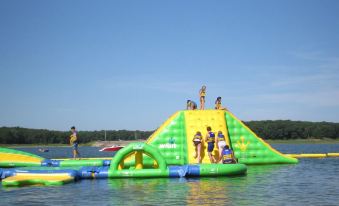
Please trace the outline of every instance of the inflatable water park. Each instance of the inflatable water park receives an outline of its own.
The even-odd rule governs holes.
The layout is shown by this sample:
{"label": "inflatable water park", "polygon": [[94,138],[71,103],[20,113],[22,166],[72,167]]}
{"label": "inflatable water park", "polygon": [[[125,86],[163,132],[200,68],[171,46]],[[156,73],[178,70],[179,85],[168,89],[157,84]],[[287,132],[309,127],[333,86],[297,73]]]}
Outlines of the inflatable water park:
{"label": "inflatable water park", "polygon": [[[118,150],[112,158],[92,158],[75,160],[71,159],[58,160],[48,159],[29,153],[17,150],[5,148],[0,148],[0,178],[3,186],[46,185],[60,185],[84,179],[117,178],[179,178],[202,177],[227,177],[241,175],[246,175],[248,165],[281,164],[295,164],[299,161],[291,156],[280,153],[259,137],[240,120],[227,110],[184,110],[177,112],[170,117],[148,138],[146,142],[132,143]],[[195,148],[191,138],[200,130],[203,136],[207,134],[206,127],[211,127],[213,132],[221,131],[225,136],[227,144],[234,152],[237,163],[233,164],[221,164],[211,163],[207,153],[207,144],[202,141],[201,158],[200,164],[195,157]],[[219,152],[216,146],[212,152],[214,156],[218,158]]]}

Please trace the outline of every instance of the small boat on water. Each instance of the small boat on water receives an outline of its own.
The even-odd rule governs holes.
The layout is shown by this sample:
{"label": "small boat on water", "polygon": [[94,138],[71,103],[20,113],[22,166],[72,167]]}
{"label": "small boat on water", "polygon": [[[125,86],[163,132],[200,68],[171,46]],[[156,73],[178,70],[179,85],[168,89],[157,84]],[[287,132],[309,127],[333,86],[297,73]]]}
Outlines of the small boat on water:
{"label": "small boat on water", "polygon": [[49,149],[43,148],[39,148],[38,151],[41,152],[49,152]]}
{"label": "small boat on water", "polygon": [[99,150],[101,152],[105,151],[106,152],[112,152],[117,151],[123,148],[123,146],[120,146],[114,145],[110,147],[105,147]]}

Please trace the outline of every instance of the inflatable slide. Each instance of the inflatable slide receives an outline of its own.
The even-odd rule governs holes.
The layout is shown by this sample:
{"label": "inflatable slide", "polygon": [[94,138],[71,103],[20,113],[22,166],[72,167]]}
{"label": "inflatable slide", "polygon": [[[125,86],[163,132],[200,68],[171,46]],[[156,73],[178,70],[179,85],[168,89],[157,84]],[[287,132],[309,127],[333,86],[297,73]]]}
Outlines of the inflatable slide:
{"label": "inflatable slide", "polygon": [[[232,148],[239,163],[250,164],[265,164],[298,163],[297,159],[284,155],[273,148],[259,137],[229,111],[219,110],[184,110],[175,113],[156,130],[147,141],[147,143],[159,149],[160,153],[164,156],[168,164],[176,165],[191,164],[197,163],[197,161],[194,157],[194,147],[192,142],[195,132],[200,131],[205,136],[207,132],[205,127],[210,126],[215,134],[220,131],[225,135],[227,144]],[[206,144],[204,144],[202,151],[202,163],[210,163],[206,149]],[[214,150],[214,156],[218,156],[217,146]]]}

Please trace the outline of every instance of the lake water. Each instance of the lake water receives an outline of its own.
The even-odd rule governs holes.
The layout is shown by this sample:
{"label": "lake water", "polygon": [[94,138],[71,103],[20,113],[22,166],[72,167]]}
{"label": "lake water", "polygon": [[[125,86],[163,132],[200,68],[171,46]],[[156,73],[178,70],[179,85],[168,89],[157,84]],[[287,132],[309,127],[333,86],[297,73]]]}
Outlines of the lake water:
{"label": "lake water", "polygon": [[[212,178],[170,179],[166,178],[134,179],[83,180],[58,187],[44,187],[40,186],[17,188],[0,188],[0,205],[339,205],[339,158],[326,158],[324,159],[300,159],[299,164],[291,165],[248,166],[248,174],[245,176],[229,178]],[[316,153],[339,152],[339,144],[299,144],[295,145],[285,144],[274,144],[273,147],[284,153]],[[70,148],[51,148],[49,153],[38,153],[36,148],[18,148],[24,151],[33,152],[48,158],[67,157],[71,156]],[[112,156],[107,153],[98,152],[99,148],[91,147],[79,147],[83,157],[89,157]]]}

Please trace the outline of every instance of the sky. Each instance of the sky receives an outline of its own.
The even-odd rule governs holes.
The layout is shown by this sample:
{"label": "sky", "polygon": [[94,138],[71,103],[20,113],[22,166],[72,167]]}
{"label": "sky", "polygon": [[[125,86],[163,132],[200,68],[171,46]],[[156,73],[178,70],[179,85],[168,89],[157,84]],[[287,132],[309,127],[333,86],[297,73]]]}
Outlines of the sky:
{"label": "sky", "polygon": [[156,0],[90,1],[82,0],[34,1],[0,0],[0,126],[14,126],[60,130],[67,130],[74,125],[80,130],[124,129],[133,130],[152,130],[157,128],[172,114],[185,108],[187,99],[199,100],[198,92],[202,85],[207,85],[206,107],[213,108],[216,97],[221,96],[226,107],[242,120],[275,120],[280,119],[339,122],[339,0],[290,0],[278,1],[254,0],[220,1],[180,0],[162,1]]}

